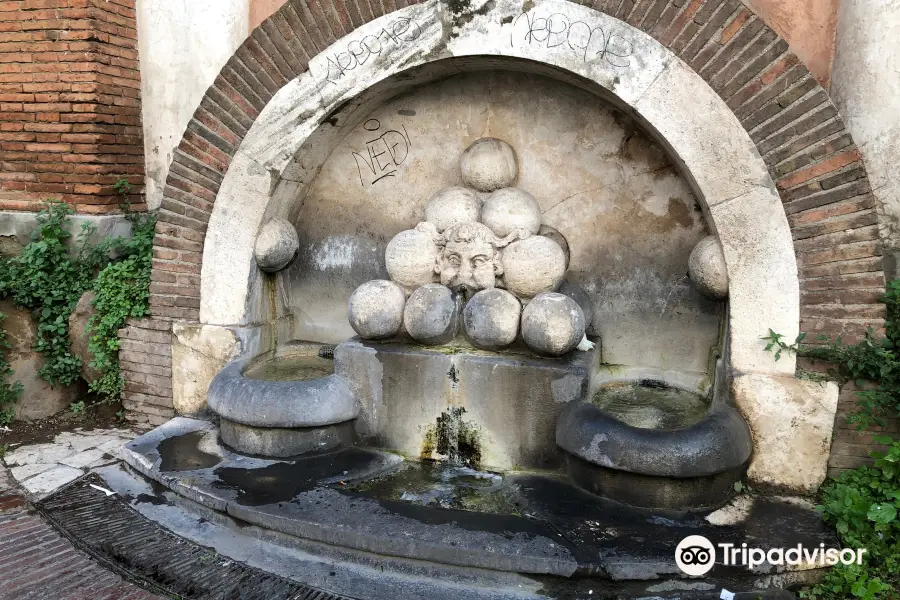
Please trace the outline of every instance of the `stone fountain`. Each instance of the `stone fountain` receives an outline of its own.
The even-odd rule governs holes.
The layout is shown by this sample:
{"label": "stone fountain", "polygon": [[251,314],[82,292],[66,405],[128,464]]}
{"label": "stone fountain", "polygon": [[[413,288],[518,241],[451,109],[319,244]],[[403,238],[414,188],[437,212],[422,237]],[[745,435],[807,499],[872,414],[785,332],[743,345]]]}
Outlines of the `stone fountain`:
{"label": "stone fountain", "polygon": [[[507,589],[538,576],[552,590],[654,591],[651,580],[672,576],[671,551],[685,535],[757,535],[763,525],[767,542],[776,548],[798,522],[816,544],[823,536],[814,513],[776,501],[765,501],[735,521],[728,503],[744,474],[753,449],[749,428],[728,397],[727,351],[712,351],[708,375],[632,365],[605,364],[591,295],[569,271],[572,241],[543,221],[539,201],[519,186],[517,152],[503,140],[486,138],[471,143],[460,159],[461,184],[438,191],[425,204],[423,221],[394,235],[384,248],[384,277],[365,281],[349,294],[346,316],[356,336],[335,345],[292,341],[267,352],[233,359],[213,377],[207,396],[213,418],[177,418],[134,441],[126,448],[126,461],[136,470],[243,530],[310,552],[351,573],[376,565],[391,591],[408,586],[408,574],[444,581],[464,580],[488,590],[484,598],[507,598]],[[715,302],[728,298],[728,277],[720,244],[713,236],[697,242],[686,267],[695,289]],[[298,235],[288,220],[274,218],[263,228],[256,242],[257,262],[266,273],[280,273],[298,256]],[[713,576],[743,586],[762,585],[730,573],[713,570]],[[538,597],[559,597],[541,588]]]}
{"label": "stone fountain", "polygon": [[[723,504],[732,494],[752,450],[748,427],[716,385],[708,385],[705,396],[683,383],[680,392],[697,405],[690,419],[663,423],[630,423],[601,404],[605,391],[630,386],[641,390],[627,407],[660,411],[664,417],[678,408],[666,402],[679,383],[633,375],[604,380],[600,341],[585,334],[591,309],[587,291],[566,280],[569,243],[559,231],[543,223],[538,200],[517,186],[518,166],[515,150],[501,139],[483,138],[472,144],[460,158],[462,185],[443,189],[426,202],[423,222],[394,236],[385,249],[385,266],[390,278],[365,282],[350,295],[347,317],[358,336],[333,348],[333,372],[309,371],[311,356],[304,363],[300,346],[264,360],[272,364],[294,364],[295,377],[274,381],[253,374],[261,369],[259,359],[240,359],[229,364],[213,379],[208,396],[209,407],[220,417],[220,439],[233,450],[259,456],[284,457],[331,452],[357,444],[383,449],[412,459],[441,461],[472,469],[562,469],[576,484],[592,492],[635,505],[659,508],[699,508]],[[700,242],[690,261],[690,273],[704,293],[722,299],[727,293],[727,273],[714,237]]]}
{"label": "stone fountain", "polygon": [[[472,598],[674,597],[686,588],[718,597],[718,586],[744,590],[795,583],[800,574],[713,569],[705,581],[686,581],[673,562],[673,548],[689,534],[720,541],[758,540],[765,548],[829,542],[815,513],[777,498],[733,496],[742,476],[759,491],[764,483],[780,493],[814,490],[823,479],[833,416],[812,408],[836,402],[836,393],[795,379],[792,356],[776,362],[759,340],[770,327],[792,338],[799,323],[796,259],[783,207],[760,154],[725,102],[674,54],[642,32],[582,4],[544,0],[533,2],[418,3],[363,26],[310,62],[310,71],[280,90],[255,121],[224,175],[204,236],[197,322],[174,324],[172,383],[177,418],[135,440],[124,453],[131,468],[163,485],[165,498],[200,506],[203,518],[291,549],[265,557],[277,561],[298,550],[317,566],[292,570],[346,596],[364,598],[458,598],[463,586]],[[382,50],[364,63],[357,49]]]}

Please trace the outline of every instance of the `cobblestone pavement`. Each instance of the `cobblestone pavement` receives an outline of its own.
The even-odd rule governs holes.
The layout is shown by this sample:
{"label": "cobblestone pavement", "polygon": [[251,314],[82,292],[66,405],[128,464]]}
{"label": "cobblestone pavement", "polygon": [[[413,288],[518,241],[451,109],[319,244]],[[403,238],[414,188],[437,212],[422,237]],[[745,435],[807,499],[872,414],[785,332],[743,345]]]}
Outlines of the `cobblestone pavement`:
{"label": "cobblestone pavement", "polygon": [[105,569],[77,549],[28,507],[25,497],[6,468],[0,463],[0,558],[0,600],[154,600],[160,598],[124,580],[116,574]]}

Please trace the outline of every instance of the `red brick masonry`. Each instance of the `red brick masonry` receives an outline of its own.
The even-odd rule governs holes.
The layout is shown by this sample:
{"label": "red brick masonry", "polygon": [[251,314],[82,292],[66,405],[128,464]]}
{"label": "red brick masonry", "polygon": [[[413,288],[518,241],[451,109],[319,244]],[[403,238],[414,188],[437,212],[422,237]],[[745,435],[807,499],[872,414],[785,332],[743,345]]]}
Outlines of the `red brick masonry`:
{"label": "red brick masonry", "polygon": [[[123,175],[140,191],[143,185],[144,167],[140,104],[140,79],[136,39],[135,0],[24,0],[0,2],[0,193],[0,210],[37,211],[41,201],[52,197],[74,205],[78,213],[118,213],[120,200],[111,186]],[[140,195],[131,200],[142,208]]]}
{"label": "red brick masonry", "polygon": [[[870,324],[881,327],[883,308],[875,301],[885,286],[876,220],[875,203],[859,152],[829,96],[778,35],[738,0],[585,0],[581,2],[629,23],[652,35],[700,74],[731,108],[757,146],[779,188],[795,242],[801,281],[801,327],[813,339],[817,333],[843,334],[846,341],[858,338]],[[175,155],[157,227],[151,302],[154,318],[135,323],[121,332],[125,360],[136,367],[126,367],[129,417],[139,421],[161,421],[173,414],[170,362],[172,320],[198,320],[200,291],[199,278],[205,232],[215,199],[231,159],[259,113],[281,87],[305,71],[310,58],[367,21],[412,3],[404,0],[290,0],[257,28],[226,64],[198,108]]]}

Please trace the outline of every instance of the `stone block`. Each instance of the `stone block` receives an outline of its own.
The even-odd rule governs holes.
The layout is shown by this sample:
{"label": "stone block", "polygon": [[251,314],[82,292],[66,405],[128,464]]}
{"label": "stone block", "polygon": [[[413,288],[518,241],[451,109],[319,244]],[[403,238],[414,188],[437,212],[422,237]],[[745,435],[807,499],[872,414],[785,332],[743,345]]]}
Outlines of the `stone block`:
{"label": "stone block", "polygon": [[[690,173],[707,204],[711,206],[748,193],[755,188],[773,186],[770,176],[751,139],[729,108],[706,82],[686,65],[678,61],[671,61],[665,71],[641,97],[634,107],[677,155],[678,159]],[[695,118],[697,114],[703,114],[703,119]]]}
{"label": "stone block", "polygon": [[37,338],[37,327],[31,316],[29,311],[17,308],[10,301],[0,301],[0,313],[7,315],[0,325],[7,333],[7,340],[12,347],[6,351],[6,360],[14,372],[11,381],[22,383],[23,391],[14,407],[14,419],[19,420],[32,420],[45,418],[64,410],[84,392],[84,387],[82,382],[67,386],[52,386],[37,373],[44,364],[44,357],[33,349]]}
{"label": "stone block", "polygon": [[172,348],[172,381],[173,405],[177,414],[183,414],[197,412],[206,406],[207,390],[213,378],[227,363],[238,355],[240,348],[239,339],[233,330],[218,326],[197,324],[175,323],[173,327]]}
{"label": "stone block", "polygon": [[736,371],[790,376],[795,372],[796,356],[787,352],[776,362],[773,353],[765,352],[765,343],[760,340],[771,329],[793,342],[799,332],[799,286],[797,276],[797,263],[794,255],[791,236],[779,197],[770,188],[760,187],[745,195],[711,207],[710,212],[717,229],[728,268],[731,359]]}
{"label": "stone block", "polygon": [[67,466],[57,466],[32,477],[22,483],[22,486],[31,494],[40,497],[45,495],[82,476],[83,470]]}
{"label": "stone block", "polygon": [[86,292],[79,300],[68,321],[69,325],[69,330],[68,334],[70,347],[70,352],[82,361],[82,376],[86,381],[91,382],[100,377],[100,371],[90,365],[94,358],[88,348],[90,337],[87,327],[90,319],[97,311],[91,304],[96,296],[94,292]]}
{"label": "stone block", "polygon": [[803,494],[813,494],[825,479],[831,446],[833,426],[838,400],[838,385],[832,382],[815,382],[798,380],[792,377],[775,377],[758,374],[736,376],[732,386],[733,399],[750,427],[754,443],[754,450],[748,469],[748,477],[752,485],[764,488]]}
{"label": "stone block", "polygon": [[491,353],[451,346],[432,348],[396,343],[368,343],[354,339],[340,344],[335,351],[335,373],[347,381],[360,403],[357,433],[371,442],[412,457],[440,458],[442,443],[452,448],[454,439],[442,439],[446,430],[463,431],[459,448],[465,443],[485,467],[506,469],[556,467],[562,464],[562,454],[556,444],[555,431],[557,419],[568,403],[585,399],[589,393],[591,376],[598,371],[599,351],[574,353],[561,359],[540,359],[524,352]]}

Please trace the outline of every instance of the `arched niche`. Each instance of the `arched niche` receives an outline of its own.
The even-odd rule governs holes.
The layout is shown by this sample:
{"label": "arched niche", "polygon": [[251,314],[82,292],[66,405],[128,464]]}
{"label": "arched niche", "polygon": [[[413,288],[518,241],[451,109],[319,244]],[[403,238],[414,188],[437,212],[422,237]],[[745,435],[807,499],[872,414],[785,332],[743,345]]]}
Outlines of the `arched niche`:
{"label": "arched niche", "polygon": [[200,322],[207,325],[246,326],[271,321],[269,294],[253,258],[253,242],[263,221],[275,215],[288,216],[337,144],[375,108],[396,95],[458,73],[494,69],[536,74],[582,88],[627,113],[667,151],[702,206],[709,228],[722,241],[730,278],[729,321],[730,362],[738,373],[792,374],[796,365],[790,355],[776,362],[759,341],[771,328],[792,339],[799,331],[799,285],[791,233],[777,190],[752,140],[729,108],[701,77],[651,36],[603,13],[561,0],[545,0],[524,12],[520,3],[494,2],[475,8],[463,18],[447,13],[437,1],[411,6],[366,23],[311,60],[308,71],[279,90],[253,124],[234,155],[217,195],[204,245],[200,298]]}

